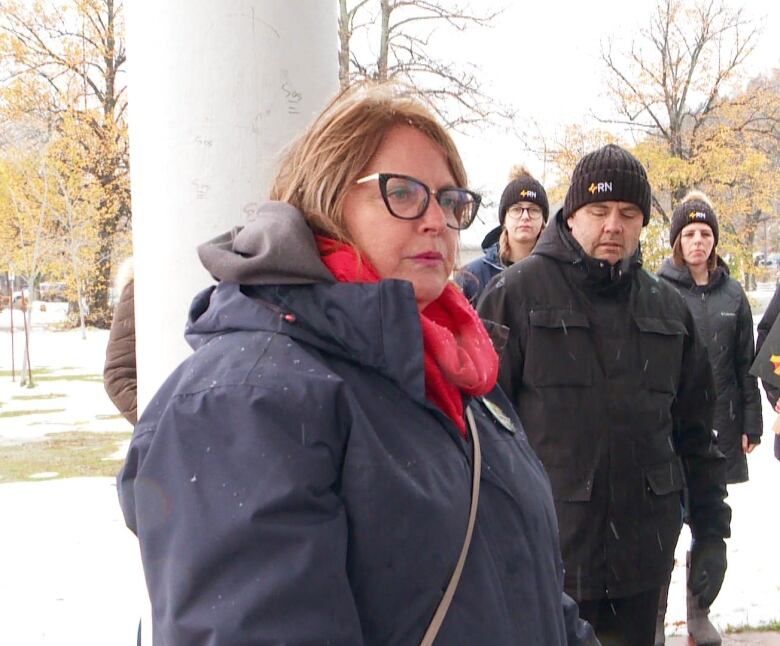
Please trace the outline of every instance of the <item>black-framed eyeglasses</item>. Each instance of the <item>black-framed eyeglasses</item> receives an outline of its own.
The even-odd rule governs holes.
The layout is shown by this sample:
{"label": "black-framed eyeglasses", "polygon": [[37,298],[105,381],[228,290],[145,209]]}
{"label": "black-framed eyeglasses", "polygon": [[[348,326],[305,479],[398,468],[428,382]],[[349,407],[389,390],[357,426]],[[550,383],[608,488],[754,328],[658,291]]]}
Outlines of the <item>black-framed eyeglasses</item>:
{"label": "black-framed eyeglasses", "polygon": [[413,220],[423,216],[433,195],[445,214],[447,226],[453,229],[463,230],[469,227],[475,218],[481,202],[481,195],[464,188],[450,187],[434,190],[418,179],[406,175],[390,173],[375,173],[357,180],[354,184],[361,184],[378,179],[381,196],[390,214],[400,219]]}
{"label": "black-framed eyeglasses", "polygon": [[541,207],[537,206],[524,207],[517,205],[512,205],[506,212],[507,216],[514,219],[521,219],[524,212],[527,214],[530,220],[537,220],[542,217],[543,211]]}

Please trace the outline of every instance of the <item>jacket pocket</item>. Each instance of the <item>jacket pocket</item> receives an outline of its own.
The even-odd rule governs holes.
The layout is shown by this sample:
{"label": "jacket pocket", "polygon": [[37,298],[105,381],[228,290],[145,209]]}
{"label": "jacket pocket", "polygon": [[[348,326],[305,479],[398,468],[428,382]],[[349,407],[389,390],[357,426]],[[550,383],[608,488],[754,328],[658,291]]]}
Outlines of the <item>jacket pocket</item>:
{"label": "jacket pocket", "polygon": [[634,317],[640,332],[640,358],[643,383],[651,390],[675,394],[679,383],[684,339],[688,331],[680,320],[666,319],[650,317]]}
{"label": "jacket pocket", "polygon": [[546,467],[551,484],[554,500],[561,502],[585,502],[590,501],[593,487],[593,473],[583,473],[575,469],[567,467]]}
{"label": "jacket pocket", "polygon": [[529,320],[529,335],[524,366],[524,381],[530,385],[539,387],[552,386],[588,386],[592,384],[592,378],[590,326],[587,318],[583,313],[566,309],[549,309],[545,310],[531,310]]}
{"label": "jacket pocket", "polygon": [[684,486],[684,482],[679,460],[675,460],[645,468],[645,476],[648,488],[653,493],[658,496],[662,496],[677,492],[682,491]]}

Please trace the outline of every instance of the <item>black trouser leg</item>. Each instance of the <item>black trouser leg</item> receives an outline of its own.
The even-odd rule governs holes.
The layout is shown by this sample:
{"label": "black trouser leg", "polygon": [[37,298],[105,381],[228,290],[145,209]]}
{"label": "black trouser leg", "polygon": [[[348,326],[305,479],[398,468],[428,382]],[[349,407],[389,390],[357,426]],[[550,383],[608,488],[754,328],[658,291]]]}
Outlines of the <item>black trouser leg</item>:
{"label": "black trouser leg", "polygon": [[591,623],[602,646],[653,646],[658,608],[660,588],[655,588],[633,596],[611,599],[604,598],[592,601],[579,601],[580,617]]}

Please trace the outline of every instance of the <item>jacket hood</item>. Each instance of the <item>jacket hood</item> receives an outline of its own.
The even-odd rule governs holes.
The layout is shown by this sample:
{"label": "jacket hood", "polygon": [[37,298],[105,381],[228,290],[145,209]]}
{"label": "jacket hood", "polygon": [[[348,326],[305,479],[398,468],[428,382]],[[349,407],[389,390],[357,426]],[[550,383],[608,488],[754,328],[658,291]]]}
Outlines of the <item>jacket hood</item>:
{"label": "jacket hood", "polygon": [[559,209],[553,217],[552,223],[544,228],[531,254],[547,256],[563,262],[574,263],[582,262],[586,255],[583,249],[570,234],[562,214],[562,209]]}
{"label": "jacket hood", "polygon": [[694,289],[698,289],[705,292],[709,291],[717,287],[728,279],[730,273],[727,265],[718,255],[716,268],[711,274],[707,285],[696,285],[694,280],[687,266],[680,267],[675,264],[673,258],[666,258],[657,273],[661,277],[681,288]]}
{"label": "jacket hood", "polygon": [[503,227],[499,225],[487,233],[483,239],[481,246],[484,251],[487,251],[491,247],[498,244]]}
{"label": "jacket hood", "polygon": [[336,280],[322,262],[311,230],[300,212],[290,204],[279,202],[266,202],[260,206],[245,227],[237,227],[199,246],[198,255],[203,265],[216,280],[238,283],[243,285],[332,283]]}

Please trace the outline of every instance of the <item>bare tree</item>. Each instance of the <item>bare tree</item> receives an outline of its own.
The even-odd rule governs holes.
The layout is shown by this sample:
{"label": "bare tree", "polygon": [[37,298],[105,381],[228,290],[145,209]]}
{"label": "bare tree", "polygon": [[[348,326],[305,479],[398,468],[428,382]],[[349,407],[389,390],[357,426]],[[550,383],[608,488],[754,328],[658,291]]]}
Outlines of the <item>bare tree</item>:
{"label": "bare tree", "polygon": [[[691,161],[716,130],[713,126],[726,124],[735,131],[768,128],[777,129],[759,109],[759,92],[736,93],[735,81],[740,80],[744,64],[756,46],[760,33],[758,26],[746,16],[742,8],[731,9],[721,0],[699,0],[692,5],[681,0],[660,0],[648,25],[640,29],[638,37],[633,39],[627,51],[615,52],[613,39],[602,47],[602,59],[608,71],[607,81],[615,101],[618,117],[600,120],[607,123],[627,125],[643,138],[647,136],[661,140],[671,157]],[[673,203],[681,199],[689,187],[681,183],[672,188]]]}
{"label": "bare tree", "polygon": [[[436,0],[339,0],[339,78],[342,89],[352,80],[368,78],[377,80],[400,79],[412,86],[427,98],[439,117],[449,126],[462,130],[472,127],[481,128],[489,122],[497,123],[511,121],[514,117],[514,111],[496,101],[486,93],[481,84],[479,71],[470,64],[455,64],[432,55],[430,44],[435,32],[440,28],[462,33],[468,29],[489,27],[501,11],[478,14],[461,4]],[[357,39],[364,36],[371,37],[376,46],[370,55],[362,55],[354,45]]]}

